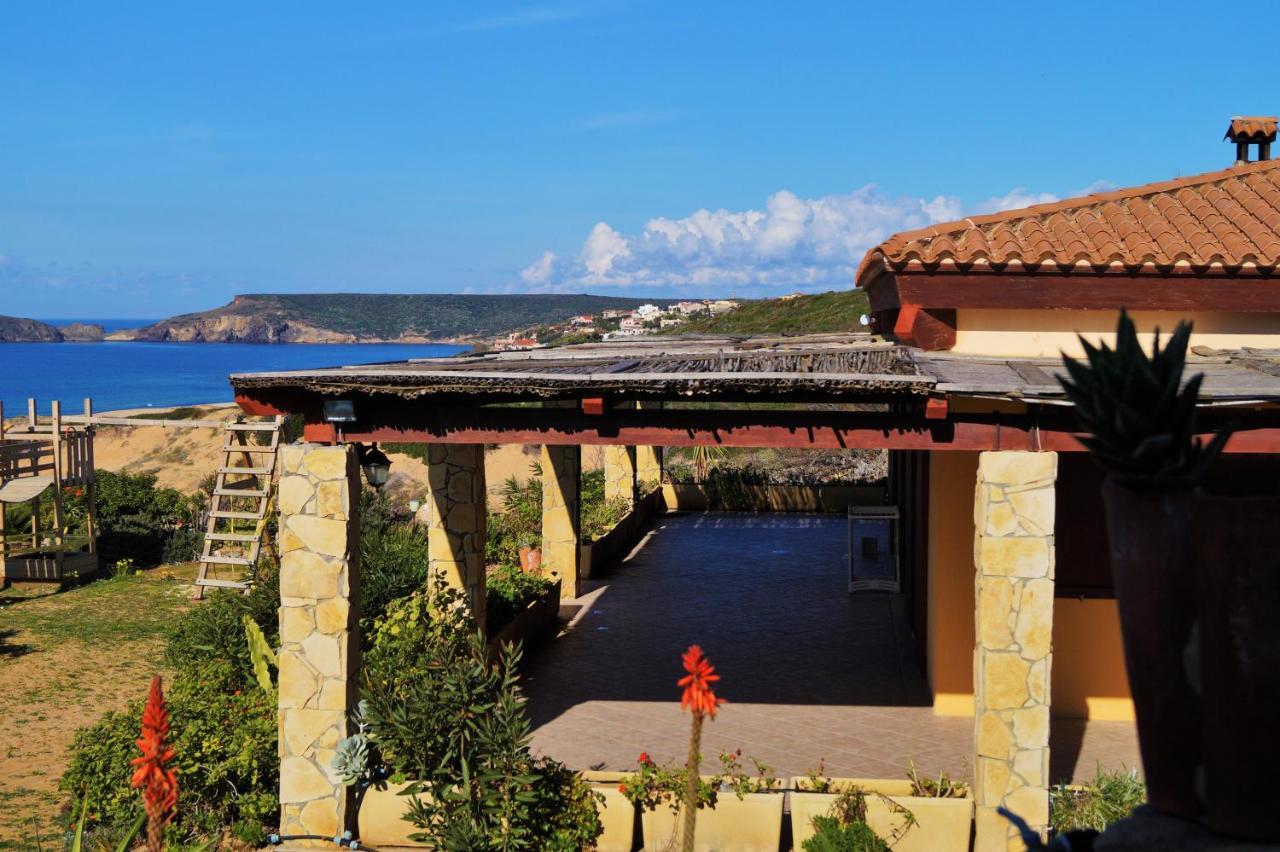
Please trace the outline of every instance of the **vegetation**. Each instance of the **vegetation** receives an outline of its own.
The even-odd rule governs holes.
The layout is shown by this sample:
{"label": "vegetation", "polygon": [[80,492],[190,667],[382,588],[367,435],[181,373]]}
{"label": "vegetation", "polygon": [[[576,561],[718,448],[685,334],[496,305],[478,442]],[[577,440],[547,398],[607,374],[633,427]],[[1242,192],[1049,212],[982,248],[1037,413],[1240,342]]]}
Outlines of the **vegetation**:
{"label": "vegetation", "polygon": [[[105,563],[130,558],[140,567],[188,561],[196,557],[203,539],[198,520],[205,505],[203,495],[185,496],[174,489],[157,487],[154,474],[134,475],[97,470],[95,474],[100,557]],[[68,519],[84,517],[83,492],[77,492],[64,505]]]}
{"label": "vegetation", "polygon": [[580,777],[552,759],[534,756],[529,749],[530,725],[516,672],[520,651],[509,646],[497,666],[488,663],[485,635],[470,620],[461,593],[439,584],[394,603],[374,626],[364,668],[365,697],[362,718],[371,748],[371,762],[385,764],[385,772],[413,782],[406,791],[408,818],[421,830],[414,837],[442,849],[498,850],[521,849],[579,850],[590,845],[601,831],[595,795]]}
{"label": "vegetation", "polygon": [[1185,490],[1197,485],[1217,457],[1230,433],[1220,431],[1206,447],[1196,435],[1196,404],[1203,375],[1196,375],[1182,382],[1192,325],[1181,321],[1162,349],[1158,332],[1150,357],[1144,352],[1131,317],[1122,310],[1114,350],[1104,343],[1096,347],[1081,337],[1087,364],[1064,356],[1069,378],[1060,380],[1073,405],[1082,430],[1090,434],[1081,439],[1097,459],[1122,485],[1141,490]]}
{"label": "vegetation", "polygon": [[834,817],[820,816],[813,819],[814,834],[801,845],[804,852],[888,852],[892,848],[864,822],[855,822],[845,823]]}
{"label": "vegetation", "polygon": [[1134,770],[1108,772],[1099,768],[1092,783],[1082,786],[1058,785],[1050,789],[1050,828],[1059,834],[1075,830],[1090,829],[1101,832],[1111,824],[1130,815],[1136,807],[1146,801],[1145,787]]}
{"label": "vegetation", "polygon": [[6,316],[0,316],[0,342],[58,342],[63,340],[63,335],[56,327],[31,319]]}
{"label": "vegetation", "polygon": [[859,318],[869,312],[869,303],[864,292],[855,289],[741,302],[737,309],[723,314],[696,317],[681,325],[662,330],[664,334],[705,333],[710,334],[790,334],[864,331]]}
{"label": "vegetation", "polygon": [[583,295],[329,294],[258,294],[238,296],[231,304],[210,311],[173,317],[146,329],[145,333],[224,316],[246,316],[271,322],[292,322],[367,339],[396,339],[403,335],[435,339],[494,335],[516,329],[562,322],[577,314],[596,314],[607,308],[633,309],[644,302],[640,299]]}
{"label": "vegetation", "polygon": [[181,406],[175,408],[143,412],[132,415],[135,419],[158,420],[195,420],[200,419],[206,414],[207,409],[191,406]]}

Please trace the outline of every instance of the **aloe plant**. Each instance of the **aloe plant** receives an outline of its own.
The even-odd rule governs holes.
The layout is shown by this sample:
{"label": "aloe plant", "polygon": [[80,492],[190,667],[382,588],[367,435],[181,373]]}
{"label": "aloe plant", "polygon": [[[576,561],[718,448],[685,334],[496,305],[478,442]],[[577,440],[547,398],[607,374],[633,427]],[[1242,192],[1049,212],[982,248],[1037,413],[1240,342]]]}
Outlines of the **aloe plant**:
{"label": "aloe plant", "polygon": [[271,648],[262,630],[249,614],[243,616],[250,657],[256,680],[263,690],[269,692],[273,687],[269,666],[278,667],[277,657]]}
{"label": "aloe plant", "polygon": [[1133,489],[1167,491],[1193,488],[1203,477],[1229,438],[1229,430],[1219,431],[1207,445],[1196,434],[1196,405],[1203,376],[1198,374],[1183,382],[1187,349],[1193,325],[1181,321],[1162,348],[1158,328],[1150,357],[1142,348],[1132,318],[1123,310],[1119,320],[1115,350],[1104,343],[1097,347],[1080,337],[1086,355],[1084,362],[1063,356],[1068,377],[1059,379],[1074,407],[1081,429],[1089,434],[1081,440],[1118,482]]}

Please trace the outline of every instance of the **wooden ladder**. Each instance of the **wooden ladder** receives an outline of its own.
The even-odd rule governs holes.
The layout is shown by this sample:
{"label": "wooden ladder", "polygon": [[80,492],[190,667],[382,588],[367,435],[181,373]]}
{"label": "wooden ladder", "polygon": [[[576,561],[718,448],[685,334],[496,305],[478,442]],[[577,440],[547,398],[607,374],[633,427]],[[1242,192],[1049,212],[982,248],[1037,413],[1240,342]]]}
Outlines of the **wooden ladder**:
{"label": "wooden ladder", "polygon": [[[203,600],[205,587],[248,590],[253,580],[253,570],[260,554],[273,497],[273,484],[284,416],[277,416],[273,420],[252,423],[241,420],[226,424],[222,464],[217,470],[201,557],[196,580],[195,600]],[[248,439],[249,435],[270,433],[269,442],[262,444],[251,444]],[[221,579],[216,574],[236,567],[239,579]]]}

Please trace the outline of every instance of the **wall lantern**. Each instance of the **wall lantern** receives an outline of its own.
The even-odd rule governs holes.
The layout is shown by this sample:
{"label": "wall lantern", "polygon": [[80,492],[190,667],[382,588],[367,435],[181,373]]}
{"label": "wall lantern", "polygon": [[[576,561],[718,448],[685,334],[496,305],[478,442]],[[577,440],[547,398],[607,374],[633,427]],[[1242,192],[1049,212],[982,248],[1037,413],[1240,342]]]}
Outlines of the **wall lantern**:
{"label": "wall lantern", "polygon": [[360,455],[360,463],[367,481],[374,489],[379,490],[387,483],[391,462],[387,455],[380,450],[375,443],[371,446],[363,449]]}
{"label": "wall lantern", "polygon": [[324,400],[323,405],[323,414],[325,422],[334,423],[344,423],[355,422],[354,404],[352,400],[339,399],[341,400]]}

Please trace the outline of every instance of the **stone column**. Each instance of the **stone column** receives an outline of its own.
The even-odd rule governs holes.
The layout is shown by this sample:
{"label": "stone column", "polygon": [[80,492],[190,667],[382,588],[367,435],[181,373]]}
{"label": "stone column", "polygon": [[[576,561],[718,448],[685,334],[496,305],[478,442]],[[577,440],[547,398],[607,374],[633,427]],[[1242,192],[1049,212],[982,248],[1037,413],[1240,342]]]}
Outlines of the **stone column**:
{"label": "stone column", "polygon": [[543,445],[541,452],[543,495],[542,522],[542,570],[561,579],[561,598],[577,598],[580,563],[580,491],[581,447]]}
{"label": "stone column", "polygon": [[331,763],[337,741],[347,735],[347,714],[357,701],[359,586],[359,520],[360,474],[354,447],[297,444],[281,447],[282,472],[278,491],[280,568],[279,730],[281,833],[333,836],[352,826],[354,815],[352,793],[333,774]]}
{"label": "stone column", "polygon": [[483,626],[485,616],[485,535],[487,507],[483,444],[431,444],[428,449],[427,515],[428,519],[428,564],[431,577],[442,576],[449,586],[466,591],[477,624]]}
{"label": "stone column", "polygon": [[[636,472],[638,483],[661,485],[663,473],[663,448],[659,446],[638,445],[636,449]],[[662,401],[636,402],[637,409],[644,410],[660,410],[664,407]]]}
{"label": "stone column", "polygon": [[629,505],[634,505],[636,498],[636,448],[632,446],[610,445],[605,447],[604,459],[605,491],[606,500],[618,497],[626,499]]}
{"label": "stone column", "polygon": [[1043,832],[1048,822],[1048,789],[1051,649],[1054,596],[1054,527],[1056,452],[985,452],[980,455],[975,500],[976,642],[974,661],[974,719],[976,834],[975,852],[1024,848],[1011,826],[995,810],[1003,805]]}

